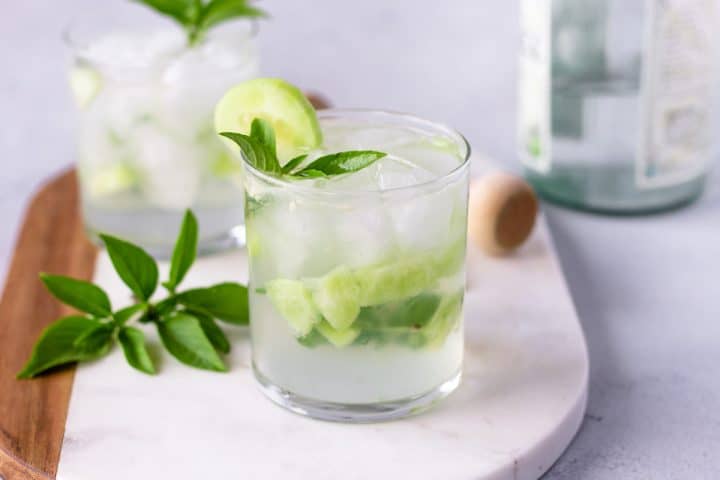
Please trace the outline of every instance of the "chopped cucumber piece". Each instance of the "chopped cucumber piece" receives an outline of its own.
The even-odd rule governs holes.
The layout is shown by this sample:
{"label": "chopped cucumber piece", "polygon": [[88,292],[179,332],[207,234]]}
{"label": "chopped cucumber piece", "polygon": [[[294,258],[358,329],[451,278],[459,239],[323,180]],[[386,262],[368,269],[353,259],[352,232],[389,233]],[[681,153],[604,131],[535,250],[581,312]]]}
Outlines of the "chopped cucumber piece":
{"label": "chopped cucumber piece", "polygon": [[139,180],[138,176],[134,169],[125,162],[119,162],[111,165],[96,172],[89,174],[88,183],[88,192],[91,197],[101,197],[116,194],[129,189],[137,185]]}
{"label": "chopped cucumber piece", "polygon": [[337,330],[345,330],[355,321],[360,310],[360,288],[353,273],[348,267],[343,265],[335,269],[323,277],[310,282],[313,286],[313,299],[317,307],[330,325]]}
{"label": "chopped cucumber piece", "polygon": [[377,305],[404,299],[417,295],[430,286],[435,280],[435,272],[432,263],[422,256],[418,256],[414,258],[376,266],[362,268],[355,271],[355,277],[360,289],[360,305],[365,306]]}
{"label": "chopped cucumber piece", "polygon": [[98,71],[88,66],[74,66],[70,72],[69,81],[72,92],[78,108],[83,109],[89,105],[102,88],[102,77]]}
{"label": "chopped cucumber piece", "polygon": [[454,274],[456,272],[462,267],[465,261],[466,251],[466,242],[464,234],[463,236],[451,244],[449,248],[440,255],[432,259],[432,263],[435,277],[443,277]]}
{"label": "chopped cucumber piece", "polygon": [[[262,118],[271,124],[275,132],[279,160],[283,163],[303,152],[316,148],[322,144],[322,136],[315,110],[301,91],[296,87],[280,79],[260,78],[244,82],[230,89],[217,104],[215,111],[215,128],[217,132],[233,132],[249,134],[253,118]],[[232,143],[232,150],[237,151],[236,146]]]}
{"label": "chopped cucumber piece", "polygon": [[312,301],[310,293],[301,281],[279,279],[267,283],[265,288],[268,296],[275,307],[297,333],[301,337],[306,335],[312,330],[313,326],[321,320],[320,314]]}
{"label": "chopped cucumber piece", "polygon": [[352,327],[343,330],[335,329],[331,324],[324,320],[316,325],[315,329],[333,345],[340,348],[344,347],[353,343],[360,334],[361,333],[359,329]]}

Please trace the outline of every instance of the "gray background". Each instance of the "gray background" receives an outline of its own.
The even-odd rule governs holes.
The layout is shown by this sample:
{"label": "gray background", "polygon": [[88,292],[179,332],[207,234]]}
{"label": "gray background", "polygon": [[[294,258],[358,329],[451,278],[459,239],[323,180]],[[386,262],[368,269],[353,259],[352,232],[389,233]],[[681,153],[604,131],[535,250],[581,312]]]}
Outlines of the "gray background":
{"label": "gray background", "polygon": [[[591,385],[587,419],[577,438],[546,479],[720,479],[720,176],[714,173],[705,196],[697,203],[680,211],[640,218],[612,218],[582,214],[545,206],[561,261],[588,340],[591,358]],[[382,108],[407,111],[448,123],[465,133],[477,151],[482,151],[513,170],[518,168],[514,145],[516,55],[518,47],[518,8],[516,0],[456,0],[441,2],[402,0],[323,1],[266,0],[261,3],[274,17],[262,25],[260,39],[264,72],[325,93],[337,106]],[[1,0],[0,29],[0,223],[0,279],[4,277],[26,201],[45,178],[73,162],[72,104],[66,90],[66,53],[59,39],[70,18],[83,17],[103,22],[126,15],[123,0]],[[146,18],[137,6],[130,13]]]}

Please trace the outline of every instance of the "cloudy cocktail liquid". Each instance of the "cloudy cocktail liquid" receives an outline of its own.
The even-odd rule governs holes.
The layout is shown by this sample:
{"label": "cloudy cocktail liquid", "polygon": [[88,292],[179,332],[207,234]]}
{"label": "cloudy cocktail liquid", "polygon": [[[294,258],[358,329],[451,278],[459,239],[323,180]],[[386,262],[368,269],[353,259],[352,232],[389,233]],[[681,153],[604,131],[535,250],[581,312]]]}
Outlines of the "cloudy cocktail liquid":
{"label": "cloudy cocktail liquid", "polygon": [[422,408],[453,390],[459,381],[463,352],[463,299],[468,170],[467,163],[468,147],[460,135],[447,128],[410,116],[380,112],[338,110],[318,113],[323,146],[310,152],[306,163],[318,156],[339,151],[371,149],[388,155],[360,171],[336,177],[286,180],[246,167],[246,220],[250,274],[250,302],[254,368],[259,379],[276,401],[299,411],[323,418],[361,421],[404,415]]}

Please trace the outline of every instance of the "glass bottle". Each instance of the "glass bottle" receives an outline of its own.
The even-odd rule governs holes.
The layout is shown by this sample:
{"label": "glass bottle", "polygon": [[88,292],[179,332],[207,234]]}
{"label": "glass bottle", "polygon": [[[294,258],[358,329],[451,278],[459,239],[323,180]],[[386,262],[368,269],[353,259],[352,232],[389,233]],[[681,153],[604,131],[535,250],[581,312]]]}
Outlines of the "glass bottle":
{"label": "glass bottle", "polygon": [[526,176],[541,196],[551,201],[577,208],[612,213],[639,213],[666,209],[693,201],[702,193],[709,164],[714,100],[713,92],[716,59],[714,50],[715,0],[524,0],[522,11],[523,38],[520,65],[518,142]]}

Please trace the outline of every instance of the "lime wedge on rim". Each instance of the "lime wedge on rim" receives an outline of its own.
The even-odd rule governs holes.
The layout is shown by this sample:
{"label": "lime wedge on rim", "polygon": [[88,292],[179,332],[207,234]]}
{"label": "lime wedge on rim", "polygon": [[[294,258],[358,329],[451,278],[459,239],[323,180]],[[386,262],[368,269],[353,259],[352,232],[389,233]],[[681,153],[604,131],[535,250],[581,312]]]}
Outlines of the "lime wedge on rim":
{"label": "lime wedge on rim", "polygon": [[322,142],[322,135],[314,108],[298,88],[280,79],[268,78],[257,78],[239,84],[227,91],[215,107],[215,128],[217,132],[232,132],[249,134],[253,118],[262,118],[271,124],[275,132],[279,160],[282,165],[295,156],[320,146]]}

